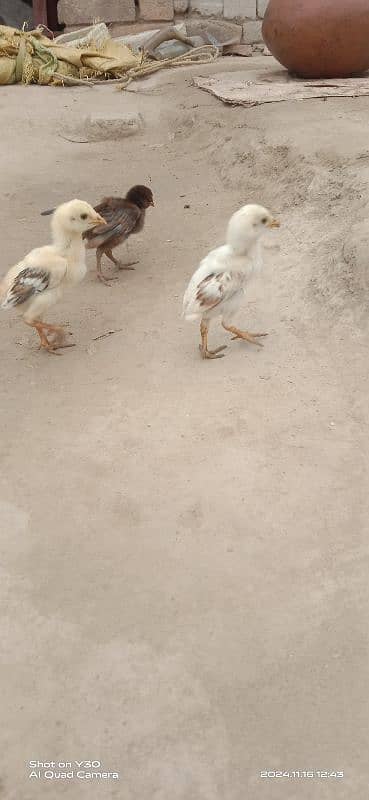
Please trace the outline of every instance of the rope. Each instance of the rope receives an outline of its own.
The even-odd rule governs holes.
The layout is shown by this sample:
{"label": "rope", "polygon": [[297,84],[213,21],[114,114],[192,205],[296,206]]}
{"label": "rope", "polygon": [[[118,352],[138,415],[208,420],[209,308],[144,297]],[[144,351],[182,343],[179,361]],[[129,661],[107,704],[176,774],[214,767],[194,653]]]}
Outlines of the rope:
{"label": "rope", "polygon": [[54,72],[53,76],[62,86],[66,85],[67,86],[72,86],[77,85],[93,87],[94,84],[101,84],[103,80],[97,80],[91,81],[87,79],[79,79],[69,75],[64,75],[58,72]]}
{"label": "rope", "polygon": [[134,79],[147,76],[167,67],[171,67],[184,66],[192,64],[206,64],[215,61],[219,54],[219,48],[212,45],[202,45],[204,46],[194,48],[187,52],[173,58],[160,61],[142,61],[140,65],[132,68],[126,72],[125,76],[117,81],[118,85],[116,90],[121,91],[127,87]]}

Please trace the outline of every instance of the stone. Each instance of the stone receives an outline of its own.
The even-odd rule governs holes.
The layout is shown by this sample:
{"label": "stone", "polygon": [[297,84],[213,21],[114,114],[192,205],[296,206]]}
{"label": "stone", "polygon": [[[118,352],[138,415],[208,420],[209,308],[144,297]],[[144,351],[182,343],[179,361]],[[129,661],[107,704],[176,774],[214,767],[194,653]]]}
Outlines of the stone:
{"label": "stone", "polygon": [[256,18],[256,0],[224,0],[224,16],[226,19],[247,18]]}
{"label": "stone", "polygon": [[232,55],[239,55],[245,57],[250,57],[253,53],[253,49],[251,45],[239,43],[240,44],[236,44],[228,45],[223,48],[223,56]]}
{"label": "stone", "polygon": [[100,112],[96,112],[84,119],[82,129],[87,141],[94,141],[115,140],[127,137],[135,134],[141,131],[144,125],[142,116],[136,112],[130,112],[110,114]]}
{"label": "stone", "polygon": [[164,27],[167,27],[167,22],[155,21],[157,22],[141,21],[130,23],[112,23],[109,27],[109,31],[112,38],[118,38],[126,35],[129,36],[151,30],[153,32]]}
{"label": "stone", "polygon": [[261,21],[255,20],[257,21],[250,21],[246,22],[243,26],[243,41],[248,44],[251,44],[263,41],[262,36],[262,25]]}
{"label": "stone", "polygon": [[191,11],[196,12],[203,16],[215,16],[223,14],[223,0],[191,0],[191,4],[190,7]]}
{"label": "stone", "polygon": [[58,16],[59,22],[64,23],[68,26],[90,23],[101,21],[108,23],[116,21],[134,21],[136,17],[135,4],[134,0],[87,0],[59,0],[58,7]]}
{"label": "stone", "polygon": [[[137,52],[145,47],[148,41],[156,34],[160,32],[161,28],[157,28],[153,30],[143,30],[142,32],[116,37],[116,41],[129,46],[134,52]],[[185,23],[182,22],[176,25],[173,25],[173,29],[185,36],[187,32]]]}
{"label": "stone", "polygon": [[158,20],[164,20],[169,21],[173,19],[174,15],[174,9],[173,0],[139,0],[139,13],[142,18],[155,21]]}
{"label": "stone", "polygon": [[189,0],[174,0],[174,10],[175,14],[183,14],[187,12],[189,5]]}
{"label": "stone", "polygon": [[217,20],[213,19],[208,21],[195,19],[190,17],[186,22],[186,25],[188,36],[202,36],[205,40],[206,32],[210,33],[222,46],[239,43],[242,37],[242,27],[243,26],[221,20]]}
{"label": "stone", "polygon": [[263,18],[265,14],[269,1],[270,0],[257,0],[257,15],[259,18]]}

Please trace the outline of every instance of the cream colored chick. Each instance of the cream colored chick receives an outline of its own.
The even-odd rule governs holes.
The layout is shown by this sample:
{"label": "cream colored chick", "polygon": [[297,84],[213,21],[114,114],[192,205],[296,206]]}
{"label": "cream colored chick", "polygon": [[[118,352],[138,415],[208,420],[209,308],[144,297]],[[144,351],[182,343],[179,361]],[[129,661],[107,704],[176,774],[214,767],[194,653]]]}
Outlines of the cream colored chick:
{"label": "cream colored chick", "polygon": [[40,347],[54,354],[58,348],[67,346],[63,326],[52,325],[43,321],[46,312],[62,297],[64,289],[69,285],[73,286],[82,281],[86,273],[85,248],[82,238],[83,233],[97,225],[105,224],[105,220],[86,202],[76,199],[60,205],[55,211],[51,222],[52,238],[53,244],[31,250],[22,260],[8,271],[0,286],[1,307],[6,310],[15,307],[22,315],[25,323],[36,329],[40,338]]}
{"label": "cream colored chick", "polygon": [[219,315],[222,319],[222,326],[233,335],[233,339],[242,339],[260,346],[259,338],[265,336],[265,333],[252,333],[241,330],[233,324],[234,317],[241,304],[245,288],[256,266],[260,261],[260,238],[267,228],[279,227],[279,223],[272,217],[268,210],[258,205],[249,204],[244,206],[231,217],[227,231],[226,244],[210,252],[202,261],[190,281],[183,300],[183,315],[188,320],[200,320],[201,343],[199,347],[203,359],[210,359],[224,357],[222,352],[227,346],[220,347],[213,351],[208,349],[208,331],[211,320]]}

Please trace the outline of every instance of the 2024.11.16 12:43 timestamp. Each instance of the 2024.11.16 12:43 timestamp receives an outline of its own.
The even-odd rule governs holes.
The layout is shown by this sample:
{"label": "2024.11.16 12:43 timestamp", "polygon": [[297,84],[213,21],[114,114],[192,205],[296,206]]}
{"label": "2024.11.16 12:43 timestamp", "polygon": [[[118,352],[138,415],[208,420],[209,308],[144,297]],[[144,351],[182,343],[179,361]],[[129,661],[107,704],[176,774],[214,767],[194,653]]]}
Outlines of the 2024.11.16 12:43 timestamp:
{"label": "2024.11.16 12:43 timestamp", "polygon": [[280,770],[279,771],[272,770],[268,771],[260,771],[260,777],[269,779],[278,778],[288,778],[297,779],[312,778],[325,779],[329,778],[334,779],[342,779],[344,775],[343,771],[336,771],[328,770],[324,771],[318,770],[288,770],[284,771]]}

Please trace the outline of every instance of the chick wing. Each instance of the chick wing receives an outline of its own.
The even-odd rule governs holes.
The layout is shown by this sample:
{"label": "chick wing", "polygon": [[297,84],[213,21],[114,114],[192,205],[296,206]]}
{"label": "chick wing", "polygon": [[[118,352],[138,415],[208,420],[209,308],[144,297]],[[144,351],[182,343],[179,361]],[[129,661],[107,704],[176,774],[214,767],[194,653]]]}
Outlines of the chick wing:
{"label": "chick wing", "polygon": [[67,272],[66,264],[64,269],[52,270],[43,267],[27,266],[19,270],[12,276],[10,281],[3,296],[1,307],[7,309],[20,305],[26,302],[36,295],[40,295],[48,289],[52,289],[59,285]]}
{"label": "chick wing", "polygon": [[98,247],[104,244],[108,244],[111,239],[117,237],[121,237],[126,238],[133,230],[141,214],[140,209],[136,206],[123,199],[117,198],[105,198],[95,209],[106,221],[107,225],[99,225],[85,232],[84,237],[88,242],[87,247]]}
{"label": "chick wing", "polygon": [[188,318],[195,318],[209,312],[221,303],[228,301],[236,294],[240,291],[240,283],[235,274],[228,271],[211,272],[197,284],[190,286],[184,297],[184,315]]}

